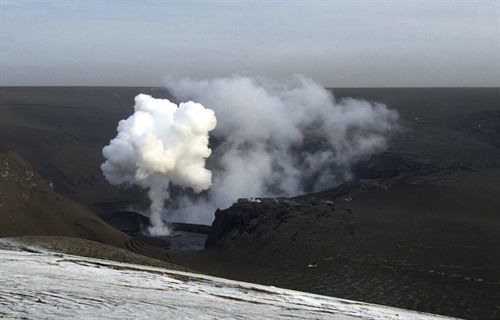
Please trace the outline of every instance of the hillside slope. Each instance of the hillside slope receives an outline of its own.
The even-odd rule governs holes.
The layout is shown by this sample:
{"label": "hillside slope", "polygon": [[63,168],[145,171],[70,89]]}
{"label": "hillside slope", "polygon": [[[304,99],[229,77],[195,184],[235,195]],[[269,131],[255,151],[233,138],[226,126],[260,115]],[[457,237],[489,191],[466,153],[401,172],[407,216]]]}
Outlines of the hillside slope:
{"label": "hillside slope", "polygon": [[39,176],[33,170],[29,163],[14,153],[3,150],[0,154],[0,237],[10,237],[30,235],[40,235],[63,236],[82,238],[122,247],[130,237],[108,225],[84,207],[58,194]]}

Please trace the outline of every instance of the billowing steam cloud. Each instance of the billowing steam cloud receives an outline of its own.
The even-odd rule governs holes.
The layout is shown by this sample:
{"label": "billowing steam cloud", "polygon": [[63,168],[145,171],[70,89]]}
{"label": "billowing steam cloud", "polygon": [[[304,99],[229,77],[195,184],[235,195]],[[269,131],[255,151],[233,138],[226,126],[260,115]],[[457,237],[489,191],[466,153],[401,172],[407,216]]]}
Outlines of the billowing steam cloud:
{"label": "billowing steam cloud", "polygon": [[208,162],[214,176],[213,184],[209,191],[197,197],[187,196],[178,197],[169,208],[170,220],[210,223],[216,208],[226,208],[239,198],[260,196],[293,195],[334,186],[351,178],[350,167],[354,162],[386,149],[387,135],[397,127],[398,114],[381,104],[353,99],[335,100],[331,93],[309,78],[298,76],[284,83],[277,83],[270,80],[238,76],[199,81],[185,79],[177,80],[167,79],[167,88],[177,98],[183,101],[190,99],[207,105],[215,111],[218,119],[217,128],[213,131],[211,144],[214,151]]}
{"label": "billowing steam cloud", "polygon": [[[148,188],[151,201],[151,234],[165,233],[162,217],[167,220],[211,224],[216,208],[226,208],[239,198],[270,196],[288,196],[331,187],[350,179],[352,163],[386,149],[387,135],[397,127],[398,114],[381,104],[353,99],[336,100],[331,93],[310,79],[299,75],[284,83],[248,77],[234,76],[200,81],[188,79],[167,80],[167,89],[180,101],[196,101],[212,108],[217,116],[217,128],[214,112],[194,102],[181,103],[178,107],[167,100],[154,99],[145,95],[136,96],[135,114],[119,123],[118,136],[102,151],[107,160],[101,167],[106,177],[112,184],[129,183]],[[165,215],[162,210],[172,185],[194,190],[181,193],[170,200]],[[212,155],[208,145],[208,134],[212,129],[210,145],[214,151]],[[213,173],[213,184],[211,172],[205,169],[205,161],[208,157],[207,166]]]}
{"label": "billowing steam cloud", "polygon": [[169,198],[169,191],[170,183],[185,188],[191,188],[196,194],[209,188],[212,182],[212,173],[205,168],[205,160],[212,154],[208,146],[209,140],[209,132],[216,127],[216,119],[213,111],[197,103],[191,102],[180,103],[179,106],[167,100],[155,99],[148,95],[140,94],[135,99],[134,114],[127,119],[120,121],[117,129],[118,135],[103,150],[103,155],[107,159],[101,167],[105,177],[111,184],[124,184],[137,185],[149,189],[148,194],[151,201],[150,212],[151,226],[148,231],[154,235],[161,235],[168,234],[168,229],[162,221],[162,214],[165,200]]}

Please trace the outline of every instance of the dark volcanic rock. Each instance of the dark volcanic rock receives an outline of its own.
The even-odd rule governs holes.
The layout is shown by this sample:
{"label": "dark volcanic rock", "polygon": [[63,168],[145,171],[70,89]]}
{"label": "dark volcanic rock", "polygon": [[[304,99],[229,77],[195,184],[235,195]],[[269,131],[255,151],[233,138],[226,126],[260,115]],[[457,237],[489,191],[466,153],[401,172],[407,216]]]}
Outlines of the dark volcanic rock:
{"label": "dark volcanic rock", "polygon": [[282,198],[256,198],[254,199],[240,199],[228,209],[222,210],[218,209],[215,213],[215,218],[212,224],[212,227],[205,244],[207,248],[215,245],[228,236],[233,240],[240,235],[248,239],[254,236],[254,232],[258,225],[269,223],[276,219],[279,222],[284,222],[288,209],[301,206],[297,200]]}
{"label": "dark volcanic rock", "polygon": [[233,230],[237,230],[241,228],[245,228],[250,225],[250,220],[258,215],[257,211],[252,211],[255,213],[252,215],[247,211],[248,207],[242,206],[238,203],[238,204],[233,205],[230,209],[222,210],[217,209],[215,213],[215,218],[212,224],[211,232],[208,235],[205,245],[207,248],[214,245],[227,234]]}

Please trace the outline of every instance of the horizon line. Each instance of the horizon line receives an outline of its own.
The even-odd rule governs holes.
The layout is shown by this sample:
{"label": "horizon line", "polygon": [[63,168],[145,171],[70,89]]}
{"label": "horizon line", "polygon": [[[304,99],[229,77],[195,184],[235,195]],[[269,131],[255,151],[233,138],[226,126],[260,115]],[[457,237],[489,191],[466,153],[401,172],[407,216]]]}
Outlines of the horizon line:
{"label": "horizon line", "polygon": [[[497,88],[500,89],[500,83],[499,85],[483,86],[416,86],[358,86],[360,87],[352,86],[324,86],[325,89],[428,89],[465,88],[488,88],[493,89]],[[166,89],[167,87],[163,86],[153,85],[0,85],[0,88],[20,88],[24,87],[45,88],[52,88],[56,87],[61,88],[162,88]]]}

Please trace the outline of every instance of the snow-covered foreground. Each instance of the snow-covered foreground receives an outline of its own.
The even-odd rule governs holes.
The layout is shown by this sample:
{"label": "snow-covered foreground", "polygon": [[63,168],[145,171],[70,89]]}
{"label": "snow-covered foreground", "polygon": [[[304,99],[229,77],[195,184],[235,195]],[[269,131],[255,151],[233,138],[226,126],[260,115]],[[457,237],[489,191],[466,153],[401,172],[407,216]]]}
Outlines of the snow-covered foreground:
{"label": "snow-covered foreground", "polygon": [[446,319],[442,317],[387,307],[265,286],[158,268],[81,257],[48,252],[31,252],[15,250],[0,250],[0,315],[4,318],[43,319],[176,319],[287,319],[296,318],[319,319]]}

